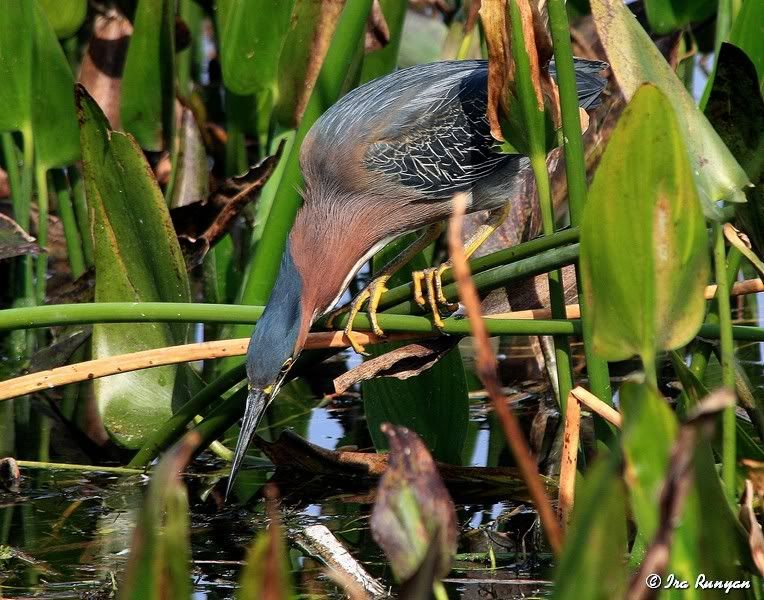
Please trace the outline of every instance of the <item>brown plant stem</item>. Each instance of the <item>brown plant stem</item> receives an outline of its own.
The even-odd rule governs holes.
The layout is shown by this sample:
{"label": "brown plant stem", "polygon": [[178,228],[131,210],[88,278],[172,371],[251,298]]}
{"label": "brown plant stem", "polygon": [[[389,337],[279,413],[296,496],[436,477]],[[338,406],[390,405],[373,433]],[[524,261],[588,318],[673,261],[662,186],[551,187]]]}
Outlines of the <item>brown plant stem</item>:
{"label": "brown plant stem", "polygon": [[508,401],[502,392],[498,376],[495,356],[491,348],[485,324],[481,317],[480,302],[477,292],[472,281],[462,242],[462,229],[466,200],[464,194],[455,196],[453,215],[450,222],[448,236],[450,254],[460,299],[470,319],[471,328],[476,344],[476,360],[478,375],[487,391],[500,422],[507,442],[512,451],[540,518],[541,523],[553,552],[559,556],[562,548],[563,534],[539,475],[536,464],[516,418],[508,407]]}

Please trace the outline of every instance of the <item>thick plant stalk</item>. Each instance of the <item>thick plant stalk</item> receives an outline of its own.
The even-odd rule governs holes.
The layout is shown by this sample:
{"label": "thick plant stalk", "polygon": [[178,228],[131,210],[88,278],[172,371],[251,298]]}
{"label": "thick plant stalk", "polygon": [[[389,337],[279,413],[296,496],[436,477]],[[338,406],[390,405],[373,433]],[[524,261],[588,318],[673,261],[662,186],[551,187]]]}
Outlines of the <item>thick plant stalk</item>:
{"label": "thick plant stalk", "polygon": [[57,200],[59,215],[62,221],[70,266],[74,278],[80,277],[86,269],[82,245],[70,193],[64,173],[57,169],[52,174],[54,192]]}
{"label": "thick plant stalk", "polygon": [[[586,170],[580,116],[568,19],[564,0],[548,0],[547,6],[556,65],[560,99],[569,208],[571,225],[576,226],[580,223],[586,199]],[[587,327],[588,308],[581,287],[577,269],[577,277],[582,318],[584,325],[584,348],[589,382],[593,393],[610,404],[612,393],[607,362],[592,353],[593,343],[591,327]]]}
{"label": "thick plant stalk", "polygon": [[475,338],[477,351],[476,358],[478,374],[487,391],[500,422],[508,445],[511,449],[538,513],[549,543],[556,555],[560,554],[563,542],[562,531],[547,496],[535,462],[516,417],[509,409],[507,399],[502,392],[496,365],[496,358],[490,345],[486,325],[480,312],[480,303],[476,289],[471,280],[462,242],[462,225],[465,208],[465,197],[459,194],[454,201],[454,214],[449,225],[449,250],[453,263],[461,300],[470,318],[472,333]]}
{"label": "thick plant stalk", "polygon": [[[718,289],[717,298],[719,315],[722,378],[723,386],[728,389],[734,394],[735,386],[734,347],[731,318],[725,246],[722,224],[715,222],[713,226],[714,262],[716,278]],[[725,490],[728,500],[732,503],[736,503],[736,425],[735,406],[733,405],[724,409],[722,420],[722,479],[725,485]]]}

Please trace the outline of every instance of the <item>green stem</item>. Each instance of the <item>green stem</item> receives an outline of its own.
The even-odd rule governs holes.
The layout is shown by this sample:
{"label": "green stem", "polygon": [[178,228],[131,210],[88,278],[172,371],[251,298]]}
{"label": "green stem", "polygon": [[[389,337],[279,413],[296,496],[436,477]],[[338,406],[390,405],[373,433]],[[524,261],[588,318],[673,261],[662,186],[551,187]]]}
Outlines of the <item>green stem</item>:
{"label": "green stem", "polygon": [[74,278],[80,277],[85,271],[85,260],[83,255],[82,244],[72,203],[70,192],[64,172],[60,170],[54,170],[52,176],[54,193],[57,201],[58,211],[62,221],[70,266]]}
{"label": "green stem", "polygon": [[[510,31],[516,70],[515,84],[518,92],[519,106],[526,125],[528,152],[536,182],[541,212],[543,233],[550,236],[555,232],[554,211],[549,174],[546,163],[546,115],[542,100],[538,97],[533,83],[529,56],[525,42],[521,16],[516,0],[508,2]],[[559,402],[564,415],[568,395],[572,387],[572,377],[569,342],[565,337],[557,336],[554,341],[559,389]],[[549,288],[552,317],[565,318],[565,302],[562,271],[558,269],[549,273]]]}
{"label": "green stem", "polygon": [[174,442],[178,439],[192,420],[215,400],[219,399],[221,395],[233,386],[242,381],[246,374],[243,363],[226,372],[205,387],[187,402],[150,437],[132,459],[128,466],[137,468],[146,466]]}
{"label": "green stem", "polygon": [[84,472],[99,472],[132,475],[135,474],[141,474],[145,472],[143,469],[138,469],[126,467],[107,466],[74,464],[19,460],[17,464],[23,468],[45,470],[64,470]]}
{"label": "green stem", "polygon": [[92,236],[89,225],[89,217],[87,203],[84,191],[83,180],[77,168],[71,166],[68,170],[68,174],[73,195],[75,212],[82,242],[82,248],[85,262],[88,267],[94,266],[94,256]]}
{"label": "green stem", "polygon": [[21,185],[21,177],[18,160],[18,156],[12,133],[8,132],[3,132],[0,136],[5,167],[8,177],[11,194],[11,200],[15,219],[20,212],[20,207],[18,203],[20,199]]}
{"label": "green stem", "polygon": [[[554,210],[552,202],[550,181],[546,163],[546,156],[543,152],[534,152],[531,158],[531,163],[536,180],[541,209],[543,230],[545,235],[552,235],[554,231]],[[559,401],[562,412],[565,413],[568,396],[573,386],[569,340],[564,336],[555,336],[554,342],[559,390]],[[562,270],[558,269],[548,274],[551,310],[553,318],[566,318],[565,298]]]}
{"label": "green stem", "polygon": [[[727,277],[727,267],[724,236],[721,223],[713,222],[713,233],[715,277],[718,286],[716,299],[718,303],[720,335],[722,378],[723,385],[734,393],[735,389],[734,351],[729,293],[729,283]],[[736,503],[736,428],[735,405],[724,409],[722,421],[722,477],[728,499],[731,503]]]}
{"label": "green stem", "polygon": [[[571,228],[556,233],[550,236],[542,236],[535,239],[468,261],[473,278],[478,274],[493,268],[501,266],[507,266],[520,260],[536,256],[547,250],[552,250],[578,242],[580,231],[576,228]],[[413,284],[409,283],[395,287],[384,293],[380,300],[379,309],[383,310],[411,299],[413,292]],[[452,270],[448,270],[443,273],[441,280],[443,286],[447,286],[455,281]],[[529,260],[525,265],[531,265]]]}
{"label": "green stem", "polygon": [[[483,293],[506,286],[511,283],[534,276],[543,274],[566,265],[573,264],[578,258],[579,244],[573,244],[565,247],[553,249],[532,257],[520,260],[510,264],[492,268],[473,275],[473,281],[479,293]],[[386,310],[385,314],[418,314],[422,310],[413,300],[409,299]],[[455,283],[451,283],[442,287],[445,296],[450,300],[458,300],[458,291]]]}
{"label": "green stem", "polygon": [[[147,303],[118,302],[114,303],[100,303],[36,306],[27,308],[13,308],[0,311],[0,331],[74,324],[150,322],[194,322],[255,324],[262,313],[264,307],[216,304],[162,303]],[[489,332],[495,335],[580,335],[580,324],[578,320],[485,319]],[[439,333],[429,318],[422,316],[391,314],[382,314],[378,316],[380,326],[385,330],[415,333]],[[444,333],[469,334],[469,323],[467,319],[450,318],[445,320]],[[354,318],[354,327],[359,330],[369,330],[371,325],[366,314]],[[347,314],[337,318],[336,326],[341,329],[347,319]]]}
{"label": "green stem", "polygon": [[[577,90],[568,19],[564,0],[549,0],[547,4],[557,72],[557,82],[559,87],[569,208],[571,225],[580,225],[587,194],[586,181],[586,167]],[[584,347],[590,387],[593,394],[608,404],[612,404],[612,393],[608,366],[607,362],[593,353],[593,332],[589,326],[589,309],[580,284],[582,280],[577,270],[578,294],[582,321],[584,325]]]}
{"label": "green stem", "polygon": [[[41,248],[46,249],[48,238],[48,225],[49,201],[47,175],[47,170],[38,164],[35,169],[35,175],[37,187],[38,223],[38,243]],[[45,299],[47,279],[47,251],[44,251],[36,257],[36,283],[35,290],[37,303],[42,304]]]}

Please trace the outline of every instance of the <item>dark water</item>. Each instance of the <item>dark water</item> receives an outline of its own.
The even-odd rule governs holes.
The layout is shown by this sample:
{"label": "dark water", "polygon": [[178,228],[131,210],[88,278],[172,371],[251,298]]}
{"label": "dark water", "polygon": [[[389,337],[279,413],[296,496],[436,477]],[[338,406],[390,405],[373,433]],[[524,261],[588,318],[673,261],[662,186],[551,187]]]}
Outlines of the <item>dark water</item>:
{"label": "dark water", "polygon": [[[89,598],[112,598],[127,562],[132,532],[150,480],[146,476],[60,471],[26,471],[18,493],[0,492],[0,597]],[[524,503],[481,498],[472,503],[462,501],[457,507],[461,532],[460,555],[447,586],[451,598],[527,597],[542,594],[551,575],[548,554],[539,544],[535,515]],[[272,465],[249,465],[236,486],[234,502],[223,505],[221,495],[225,463],[208,452],[195,463],[191,475],[186,478],[190,501],[194,599],[232,598],[246,549],[265,526],[264,504],[259,496],[262,483],[274,477]],[[306,474],[292,475],[279,473],[279,487],[282,495],[281,515],[290,543],[301,528],[318,523],[326,525],[370,573],[390,585],[393,579],[382,554],[370,535],[368,518],[371,506],[366,496],[371,492]],[[290,427],[316,444],[329,449],[353,443],[365,448],[369,443],[359,398],[342,398],[325,407],[295,411],[280,420],[278,428]],[[469,436],[472,465],[504,465],[508,457],[501,433],[482,397],[472,401]],[[343,597],[318,563],[291,544],[290,557],[297,591],[316,597]],[[520,391],[513,396],[520,406],[538,406],[539,396]],[[492,546],[497,562],[494,570],[487,560],[487,547]]]}

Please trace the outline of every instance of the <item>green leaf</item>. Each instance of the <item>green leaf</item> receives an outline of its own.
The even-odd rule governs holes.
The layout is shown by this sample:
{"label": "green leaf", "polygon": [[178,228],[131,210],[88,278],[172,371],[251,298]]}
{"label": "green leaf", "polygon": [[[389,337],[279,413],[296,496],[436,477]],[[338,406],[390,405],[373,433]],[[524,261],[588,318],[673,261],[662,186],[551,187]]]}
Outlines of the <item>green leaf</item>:
{"label": "green leaf", "polygon": [[554,593],[551,597],[555,600],[608,600],[622,597],[626,587],[626,558],[627,549],[626,526],[626,505],[624,487],[616,472],[617,458],[614,454],[597,462],[589,471],[586,479],[577,491],[574,510],[563,553],[556,573]]}
{"label": "green leaf", "polygon": [[60,38],[66,38],[76,33],[80,28],[84,22],[87,14],[87,0],[38,0],[56,34]]}
{"label": "green leaf", "polygon": [[126,56],[121,88],[121,120],[125,131],[131,133],[145,150],[158,151],[170,146],[174,122],[175,83],[174,78],[174,27],[175,23],[174,0],[139,0],[135,13],[134,28]]}
{"label": "green leaf", "polygon": [[[96,277],[95,302],[124,301],[188,302],[190,293],[185,266],[164,199],[141,150],[129,135],[109,130],[107,119],[83,87],[79,87],[79,103],[85,184],[94,239]],[[178,367],[166,366],[97,380],[94,385],[100,412],[108,431],[123,445],[136,449],[170,414]],[[93,329],[93,358],[98,358],[186,342],[188,324],[96,324]]]}
{"label": "green leaf", "polygon": [[688,24],[704,20],[714,14],[718,4],[716,0],[645,0],[645,7],[649,23],[653,31],[660,34],[667,33],[677,30]]}
{"label": "green leaf", "polygon": [[651,360],[657,349],[672,349],[687,343],[696,333],[702,323],[705,307],[704,290],[709,274],[706,228],[692,175],[673,108],[662,93],[653,85],[645,85],[636,94],[623,113],[606,148],[592,184],[583,219],[581,234],[581,266],[584,289],[591,312],[595,352],[609,360],[622,360],[639,353],[645,361]]}
{"label": "green leaf", "polygon": [[21,131],[25,137],[25,143],[33,143],[38,167],[45,169],[67,166],[75,162],[80,154],[73,90],[74,82],[71,70],[61,47],[43,11],[36,0],[32,2],[12,2],[0,12],[0,77],[3,83],[0,87],[0,131]]}
{"label": "green leaf", "polygon": [[218,7],[219,27],[221,34],[221,63],[223,78],[226,87],[234,93],[242,95],[265,92],[269,92],[275,95],[276,89],[277,69],[281,52],[289,25],[295,0],[220,0],[216,3]]}
{"label": "green leaf", "polygon": [[720,219],[722,215],[716,203],[720,199],[739,203],[745,201],[742,189],[749,185],[747,176],[703,114],[697,108],[694,101],[631,12],[621,0],[591,0],[591,7],[598,34],[606,50],[608,59],[622,92],[629,101],[644,82],[652,83],[662,91],[672,106],[684,140],[705,213],[709,218]]}
{"label": "green leaf", "polygon": [[764,90],[764,26],[764,3],[759,0],[745,0],[737,16],[730,32],[729,41],[744,50],[754,64],[758,73],[760,87]]}

